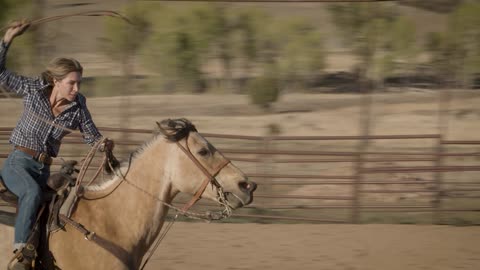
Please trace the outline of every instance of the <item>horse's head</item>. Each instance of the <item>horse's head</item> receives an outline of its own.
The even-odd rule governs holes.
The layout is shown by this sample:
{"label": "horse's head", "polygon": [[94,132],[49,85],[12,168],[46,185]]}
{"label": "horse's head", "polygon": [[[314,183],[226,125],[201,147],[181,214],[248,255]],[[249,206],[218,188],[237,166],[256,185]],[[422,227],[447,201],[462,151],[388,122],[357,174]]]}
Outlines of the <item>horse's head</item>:
{"label": "horse's head", "polygon": [[178,119],[174,120],[168,119],[156,124],[167,140],[177,145],[179,152],[178,158],[181,169],[176,177],[177,181],[173,184],[176,189],[182,192],[191,194],[195,196],[206,198],[219,202],[225,197],[229,206],[234,209],[251,203],[253,199],[253,193],[256,188],[256,184],[248,179],[246,175],[238,168],[234,165],[203,137],[197,131],[193,124],[185,119]]}

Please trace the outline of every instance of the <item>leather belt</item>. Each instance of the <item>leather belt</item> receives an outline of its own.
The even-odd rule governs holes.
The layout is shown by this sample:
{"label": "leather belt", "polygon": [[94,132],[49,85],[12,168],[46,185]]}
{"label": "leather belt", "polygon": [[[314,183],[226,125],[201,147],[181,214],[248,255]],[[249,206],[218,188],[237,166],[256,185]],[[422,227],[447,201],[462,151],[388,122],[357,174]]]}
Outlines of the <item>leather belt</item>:
{"label": "leather belt", "polygon": [[51,165],[52,163],[52,159],[48,154],[36,151],[25,147],[19,146],[15,146],[15,149],[19,150],[33,157],[33,159],[37,161],[47,165]]}

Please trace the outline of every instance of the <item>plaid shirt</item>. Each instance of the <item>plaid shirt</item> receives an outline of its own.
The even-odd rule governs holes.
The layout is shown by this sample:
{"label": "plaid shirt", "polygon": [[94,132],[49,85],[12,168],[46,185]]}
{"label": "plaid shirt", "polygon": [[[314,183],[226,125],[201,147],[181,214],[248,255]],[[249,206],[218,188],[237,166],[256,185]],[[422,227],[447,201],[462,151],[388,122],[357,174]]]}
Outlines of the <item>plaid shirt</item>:
{"label": "plaid shirt", "polygon": [[86,105],[86,98],[79,93],[76,98],[65,110],[55,117],[52,112],[48,96],[49,86],[47,82],[40,77],[32,78],[18,75],[6,69],[5,65],[8,46],[2,41],[0,45],[0,86],[23,97],[24,110],[10,138],[10,143],[14,145],[21,146],[32,149],[38,152],[44,152],[53,157],[57,157],[60,147],[62,138],[71,132],[60,127],[64,127],[73,130],[79,129],[83,135],[85,143],[92,145],[102,137],[95,125],[89,112]]}

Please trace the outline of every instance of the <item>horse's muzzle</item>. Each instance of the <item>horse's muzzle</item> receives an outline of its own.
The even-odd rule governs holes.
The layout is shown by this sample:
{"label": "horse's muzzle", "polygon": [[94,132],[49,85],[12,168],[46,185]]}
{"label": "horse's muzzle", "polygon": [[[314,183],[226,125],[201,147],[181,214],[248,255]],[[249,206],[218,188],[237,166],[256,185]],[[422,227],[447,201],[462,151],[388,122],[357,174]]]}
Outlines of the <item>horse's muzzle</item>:
{"label": "horse's muzzle", "polygon": [[256,189],[258,185],[254,182],[250,181],[242,181],[238,184],[240,191],[243,193],[237,194],[228,192],[227,194],[226,192],[226,197],[231,207],[235,209],[240,208],[249,204],[253,201],[253,193]]}

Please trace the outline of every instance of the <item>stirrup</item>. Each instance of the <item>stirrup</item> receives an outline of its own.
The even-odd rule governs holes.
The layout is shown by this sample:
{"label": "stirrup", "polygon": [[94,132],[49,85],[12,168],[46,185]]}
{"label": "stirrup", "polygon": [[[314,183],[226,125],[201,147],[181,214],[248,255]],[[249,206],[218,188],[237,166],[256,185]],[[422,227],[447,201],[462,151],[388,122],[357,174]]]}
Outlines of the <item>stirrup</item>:
{"label": "stirrup", "polygon": [[15,255],[14,256],[10,261],[7,266],[7,270],[29,270],[34,269],[33,265],[35,260],[36,254],[35,246],[31,244],[27,244],[23,249],[15,251]]}

